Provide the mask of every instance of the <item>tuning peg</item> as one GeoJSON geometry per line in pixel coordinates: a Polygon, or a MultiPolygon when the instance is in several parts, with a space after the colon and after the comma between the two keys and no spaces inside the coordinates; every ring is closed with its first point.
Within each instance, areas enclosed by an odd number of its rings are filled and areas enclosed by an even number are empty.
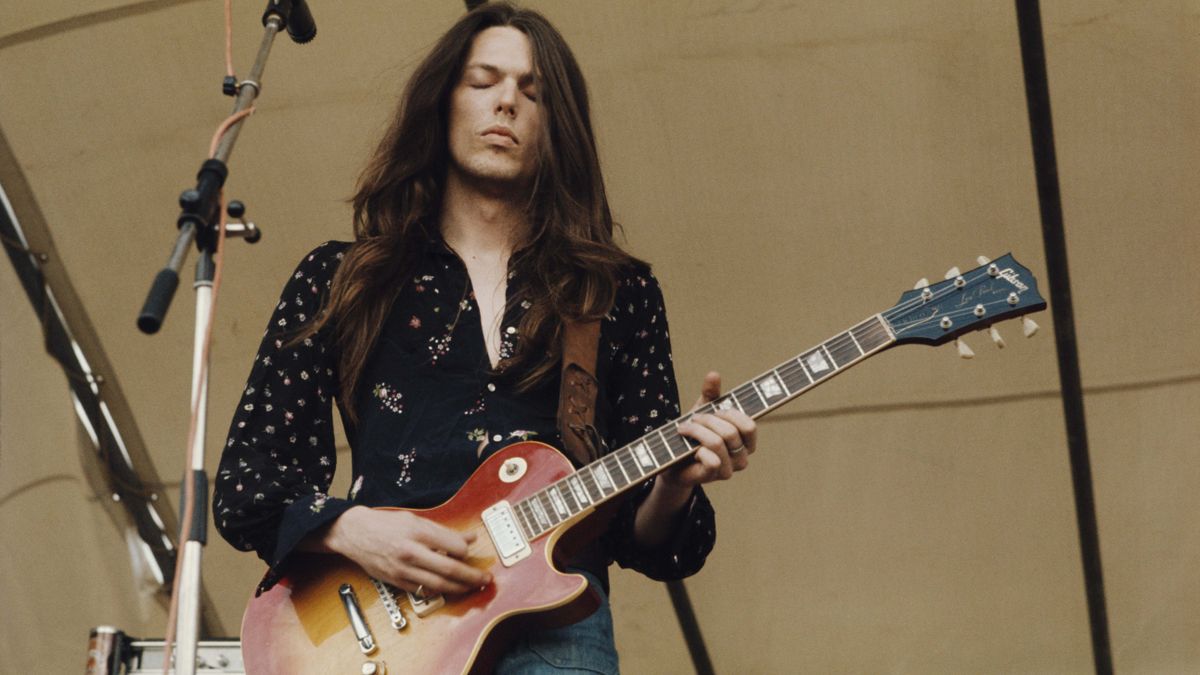
{"type": "Polygon", "coordinates": [[[914,290],[918,290],[929,287],[929,282],[927,278],[922,278],[918,280],[914,286],[914,290]]]}
{"type": "Polygon", "coordinates": [[[1007,345],[996,327],[992,326],[989,330],[989,335],[998,348],[1004,349],[1007,345]]]}
{"type": "Polygon", "coordinates": [[[1027,316],[1022,318],[1023,332],[1024,336],[1028,338],[1033,336],[1038,331],[1039,327],[1032,319],[1027,316]]]}
{"type": "Polygon", "coordinates": [[[976,355],[966,342],[959,338],[957,338],[955,342],[960,357],[964,359],[971,359],[976,355]]]}
{"type": "Polygon", "coordinates": [[[958,267],[954,266],[948,270],[945,274],[944,279],[951,279],[960,276],[960,271],[958,267]]]}
{"type": "Polygon", "coordinates": [[[976,258],[978,265],[986,265],[992,261],[987,257],[981,255],[976,258]]]}

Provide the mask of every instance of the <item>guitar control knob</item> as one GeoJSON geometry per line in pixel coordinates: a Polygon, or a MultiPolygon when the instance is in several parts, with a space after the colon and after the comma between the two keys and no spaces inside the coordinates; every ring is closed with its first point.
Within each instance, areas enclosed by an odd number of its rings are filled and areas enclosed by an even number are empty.
{"type": "Polygon", "coordinates": [[[386,664],[383,662],[365,661],[362,666],[361,671],[361,675],[386,675],[386,664]]]}

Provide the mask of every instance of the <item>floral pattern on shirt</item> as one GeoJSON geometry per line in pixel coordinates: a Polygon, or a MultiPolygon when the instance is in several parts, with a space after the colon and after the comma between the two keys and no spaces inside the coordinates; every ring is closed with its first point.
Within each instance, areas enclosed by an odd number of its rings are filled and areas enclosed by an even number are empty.
{"type": "MultiPolygon", "coordinates": [[[[348,433],[355,480],[348,500],[327,495],[337,462],[331,419],[337,384],[335,351],[325,331],[296,343],[296,332],[317,314],[347,244],[332,241],[315,249],[301,261],[274,309],[231,426],[214,485],[214,521],[221,534],[237,548],[256,551],[273,569],[262,587],[270,586],[290,552],[310,533],[330,523],[353,504],[429,508],[448,500],[482,460],[508,443],[533,438],[556,444],[557,376],[527,392],[491,370],[465,266],[443,243],[431,243],[410,282],[403,286],[361,377],[365,385],[354,400],[361,419],[348,433]],[[405,382],[403,396],[394,382],[405,382]]],[[[680,414],[665,314],[658,283],[644,266],[635,266],[619,281],[617,301],[602,323],[597,369],[603,400],[597,422],[610,449],[620,447],[680,414]]],[[[633,515],[653,484],[648,481],[631,492],[602,542],[611,557],[656,579],[679,578],[698,570],[716,538],[712,508],[699,489],[674,540],[660,550],[642,552],[632,545],[633,515]]],[[[509,301],[500,324],[501,354],[513,354],[521,342],[516,327],[529,304],[509,301]]],[[[509,298],[520,279],[510,272],[509,298]]]]}

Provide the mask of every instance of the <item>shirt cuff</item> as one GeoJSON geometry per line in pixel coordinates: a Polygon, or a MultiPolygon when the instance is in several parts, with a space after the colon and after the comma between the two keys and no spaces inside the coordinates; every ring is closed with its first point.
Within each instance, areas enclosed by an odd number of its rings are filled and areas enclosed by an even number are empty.
{"type": "Polygon", "coordinates": [[[268,562],[270,568],[258,588],[257,593],[262,593],[279,581],[286,569],[287,560],[301,542],[311,534],[327,526],[348,510],[358,504],[349,500],[330,497],[322,493],[299,498],[285,509],[278,532],[275,547],[268,562]]]}

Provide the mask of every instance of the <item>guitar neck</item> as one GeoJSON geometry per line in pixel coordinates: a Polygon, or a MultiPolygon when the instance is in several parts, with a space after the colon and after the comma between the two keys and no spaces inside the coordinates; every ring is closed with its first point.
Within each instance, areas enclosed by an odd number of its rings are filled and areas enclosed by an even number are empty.
{"type": "Polygon", "coordinates": [[[530,541],[590,508],[597,507],[694,454],[700,444],[678,433],[678,427],[696,414],[736,408],[756,420],[857,363],[895,343],[896,337],[883,317],[878,314],[732,389],[717,399],[673,420],[513,505],[530,541]]]}

